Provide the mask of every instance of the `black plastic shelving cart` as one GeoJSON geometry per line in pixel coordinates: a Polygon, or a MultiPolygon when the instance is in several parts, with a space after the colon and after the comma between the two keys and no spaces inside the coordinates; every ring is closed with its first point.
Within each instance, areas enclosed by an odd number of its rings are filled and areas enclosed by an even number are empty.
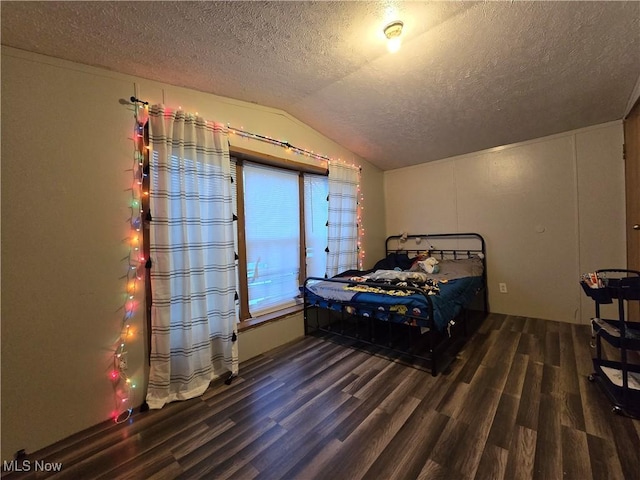
{"type": "Polygon", "coordinates": [[[593,358],[594,373],[589,376],[589,380],[599,384],[612,402],[614,412],[636,418],[640,418],[640,363],[629,358],[629,353],[633,351],[640,352],[640,323],[626,320],[626,306],[628,301],[640,301],[640,272],[634,270],[605,269],[595,272],[604,284],[599,288],[593,288],[581,280],[582,289],[595,303],[595,316],[591,322],[596,352],[593,358]],[[606,319],[601,317],[600,308],[601,304],[612,304],[615,300],[618,305],[618,318],[606,319]],[[617,360],[604,358],[602,344],[604,340],[619,353],[617,360]]]}

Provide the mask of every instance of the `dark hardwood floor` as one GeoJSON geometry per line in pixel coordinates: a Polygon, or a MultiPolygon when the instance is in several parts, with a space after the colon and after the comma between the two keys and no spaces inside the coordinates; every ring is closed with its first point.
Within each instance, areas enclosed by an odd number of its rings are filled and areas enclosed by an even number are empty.
{"type": "MultiPolygon", "coordinates": [[[[640,421],[611,413],[611,405],[597,384],[587,381],[592,369],[589,327],[492,313],[444,374],[433,378],[428,372],[320,338],[308,337],[241,364],[240,375],[231,386],[215,383],[202,398],[171,404],[160,410],[136,414],[128,424],[102,424],[29,456],[30,461],[62,462],[62,471],[53,478],[90,479],[140,478],[333,479],[594,479],[640,479],[640,421]]],[[[8,478],[44,478],[31,473],[4,475],[8,478]]]]}

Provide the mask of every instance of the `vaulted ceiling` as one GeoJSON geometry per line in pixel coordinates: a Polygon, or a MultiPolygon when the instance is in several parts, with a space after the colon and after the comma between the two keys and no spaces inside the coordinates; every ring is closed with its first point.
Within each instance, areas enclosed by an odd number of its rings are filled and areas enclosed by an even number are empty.
{"type": "Polygon", "coordinates": [[[526,140],[622,118],[638,95],[640,74],[640,2],[599,1],[419,2],[370,1],[310,2],[175,1],[171,2],[27,2],[1,2],[2,44],[26,50],[284,110],[383,170],[392,169],[526,140]],[[404,22],[402,49],[394,54],[387,52],[382,27],[396,18],[404,22]]]}

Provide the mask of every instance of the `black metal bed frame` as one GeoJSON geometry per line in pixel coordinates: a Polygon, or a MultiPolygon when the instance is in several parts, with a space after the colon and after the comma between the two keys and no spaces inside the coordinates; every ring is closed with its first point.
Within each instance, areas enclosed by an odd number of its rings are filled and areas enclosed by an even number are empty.
{"type": "Polygon", "coordinates": [[[410,324],[414,317],[408,312],[405,316],[409,324],[382,320],[352,313],[358,307],[358,302],[331,300],[327,308],[309,304],[307,297],[307,283],[313,281],[326,281],[356,285],[373,285],[378,288],[398,290],[397,286],[376,283],[358,282],[342,278],[327,279],[316,277],[308,277],[304,283],[304,322],[306,335],[315,334],[336,341],[347,341],[348,345],[374,353],[393,357],[417,368],[426,368],[435,376],[446,368],[455,357],[460,348],[486,316],[489,310],[488,301],[486,263],[486,245],[482,236],[476,233],[447,233],[443,234],[418,234],[389,236],[385,242],[386,257],[391,253],[407,254],[410,258],[428,250],[429,255],[441,259],[454,259],[471,258],[477,255],[483,260],[483,281],[480,300],[481,308],[479,314],[471,314],[467,304],[455,319],[451,319],[446,332],[441,332],[433,325],[433,306],[430,296],[420,289],[409,287],[401,288],[423,295],[426,299],[428,307],[428,321],[430,325],[426,333],[421,333],[421,327],[410,324]],[[474,244],[474,248],[438,248],[431,244],[440,242],[463,241],[474,244]],[[311,312],[315,313],[315,323],[311,318],[311,312]],[[416,248],[408,248],[413,243],[416,248]],[[391,247],[396,241],[396,248],[391,247]]]}

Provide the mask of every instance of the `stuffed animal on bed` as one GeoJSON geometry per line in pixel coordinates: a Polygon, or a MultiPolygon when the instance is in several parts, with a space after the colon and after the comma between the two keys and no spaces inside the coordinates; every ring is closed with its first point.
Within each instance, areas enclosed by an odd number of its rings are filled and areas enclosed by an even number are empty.
{"type": "Polygon", "coordinates": [[[420,266],[420,262],[425,261],[428,257],[429,259],[429,253],[427,252],[423,252],[425,253],[420,253],[411,259],[411,266],[408,271],[411,271],[416,272],[423,271],[422,267],[420,266]]]}
{"type": "Polygon", "coordinates": [[[439,263],[437,259],[433,257],[429,257],[424,260],[418,262],[418,264],[422,270],[429,274],[434,273],[438,273],[440,270],[439,263]]]}

